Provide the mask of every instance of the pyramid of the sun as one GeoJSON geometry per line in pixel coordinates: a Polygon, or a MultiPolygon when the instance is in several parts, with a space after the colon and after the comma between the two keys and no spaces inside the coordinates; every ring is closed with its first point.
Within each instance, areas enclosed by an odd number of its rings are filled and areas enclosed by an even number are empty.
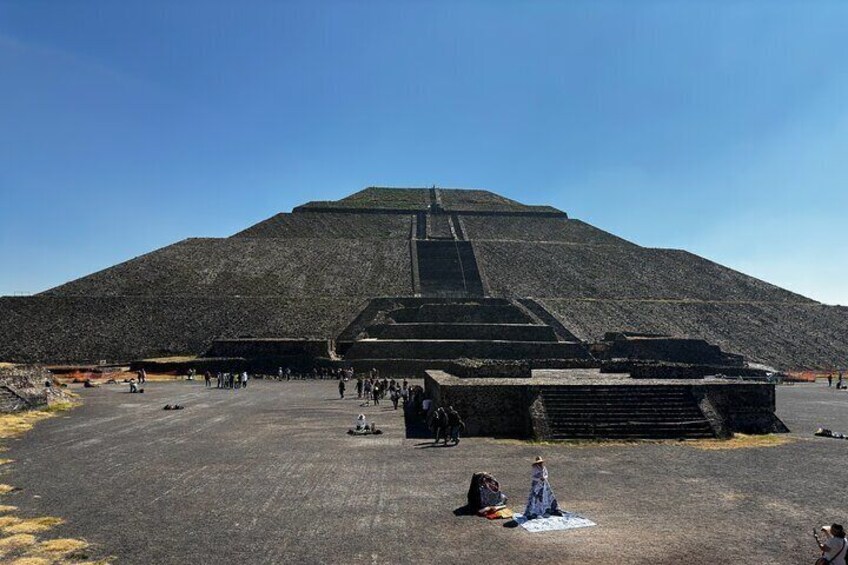
{"type": "Polygon", "coordinates": [[[312,202],[272,217],[228,238],[191,238],[30,297],[0,297],[0,362],[60,362],[123,361],[154,356],[202,353],[217,338],[338,338],[376,297],[430,297],[522,300],[536,311],[535,320],[548,321],[584,341],[596,341],[609,331],[629,331],[703,338],[729,351],[782,368],[832,368],[848,362],[848,309],[824,305],[681,250],[647,248],[635,245],[547,206],[528,206],[482,190],[368,188],[336,202],[312,202]]]}

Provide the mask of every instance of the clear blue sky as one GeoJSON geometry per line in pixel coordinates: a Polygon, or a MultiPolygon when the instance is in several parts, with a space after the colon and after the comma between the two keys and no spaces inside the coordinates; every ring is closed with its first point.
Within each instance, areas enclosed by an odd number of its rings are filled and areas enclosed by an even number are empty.
{"type": "Polygon", "coordinates": [[[227,236],[254,222],[312,199],[336,199],[368,185],[483,187],[527,203],[548,204],[645,246],[683,248],[827,303],[848,304],[848,2],[512,2],[355,2],[253,3],[0,1],[0,294],[33,293],[190,236],[227,236]]]}

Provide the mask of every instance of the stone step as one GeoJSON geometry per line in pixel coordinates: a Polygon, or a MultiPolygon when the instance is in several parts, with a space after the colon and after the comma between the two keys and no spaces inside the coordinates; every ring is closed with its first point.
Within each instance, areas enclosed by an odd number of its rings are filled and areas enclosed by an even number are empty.
{"type": "Polygon", "coordinates": [[[373,340],[368,339],[355,342],[345,354],[345,359],[369,358],[376,359],[382,358],[399,359],[456,359],[460,358],[479,359],[535,359],[544,358],[567,359],[587,359],[591,357],[583,344],[552,342],[482,340],[373,340]]]}
{"type": "Polygon", "coordinates": [[[671,421],[659,419],[652,420],[642,419],[607,421],[602,420],[575,422],[564,422],[551,420],[549,424],[553,431],[563,431],[567,429],[575,431],[583,429],[623,429],[632,428],[627,431],[634,431],[639,428],[647,428],[654,427],[658,429],[672,429],[676,430],[689,429],[706,429],[711,427],[707,420],[701,418],[699,419],[688,419],[675,421],[671,421]]]}
{"type": "Polygon", "coordinates": [[[642,396],[632,397],[626,400],[612,397],[604,398],[568,398],[552,399],[549,397],[543,397],[546,403],[558,406],[573,408],[589,408],[593,407],[602,408],[616,406],[689,406],[693,403],[691,398],[680,398],[676,397],[672,398],[646,395],[648,396],[642,396]]]}
{"type": "Polygon", "coordinates": [[[514,341],[557,341],[557,337],[552,328],[540,325],[520,324],[462,324],[440,323],[402,323],[400,324],[382,324],[368,327],[366,331],[369,338],[382,339],[459,339],[482,340],[490,339],[514,341]]]}
{"type": "Polygon", "coordinates": [[[509,303],[484,303],[426,303],[417,307],[404,307],[387,312],[388,316],[397,323],[460,323],[529,324],[533,321],[524,313],[509,303]]]}
{"type": "Polygon", "coordinates": [[[684,431],[676,430],[657,430],[652,432],[646,431],[626,432],[628,431],[607,431],[601,434],[594,431],[576,432],[570,432],[551,434],[549,439],[556,440],[595,440],[599,439],[612,440],[653,440],[686,439],[713,439],[715,436],[712,431],[696,431],[688,430],[684,431]]]}
{"type": "Polygon", "coordinates": [[[661,405],[653,406],[629,406],[609,407],[569,408],[547,405],[547,414],[550,416],[558,415],[571,416],[580,416],[596,414],[603,415],[634,414],[685,414],[689,413],[700,414],[700,411],[691,406],[667,406],[661,405]]]}
{"type": "Polygon", "coordinates": [[[426,296],[455,295],[459,293],[463,293],[469,296],[483,296],[482,282],[475,257],[470,242],[464,241],[415,241],[421,293],[426,296]]]}
{"type": "Polygon", "coordinates": [[[547,416],[549,420],[554,421],[574,423],[606,421],[623,421],[638,420],[643,421],[656,420],[660,420],[672,422],[703,419],[703,415],[698,412],[691,412],[669,413],[658,412],[638,413],[634,412],[628,413],[621,412],[613,414],[605,413],[582,413],[562,414],[548,412],[547,416]]]}
{"type": "Polygon", "coordinates": [[[617,387],[589,386],[548,388],[541,391],[541,397],[544,403],[551,439],[621,438],[681,438],[714,437],[715,432],[686,386],[659,386],[621,386],[617,387]]]}
{"type": "MultiPolygon", "coordinates": [[[[575,390],[550,389],[543,389],[542,394],[547,398],[601,398],[608,397],[617,399],[622,397],[622,393],[606,387],[587,387],[569,386],[575,390]]],[[[638,396],[691,398],[690,392],[684,388],[679,389],[663,390],[663,387],[653,387],[629,386],[627,389],[627,396],[632,397],[638,396]]]]}

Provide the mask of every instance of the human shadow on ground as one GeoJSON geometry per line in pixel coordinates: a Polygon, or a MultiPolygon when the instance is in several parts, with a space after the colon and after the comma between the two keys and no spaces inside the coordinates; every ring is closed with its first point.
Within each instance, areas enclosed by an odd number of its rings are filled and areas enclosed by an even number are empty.
{"type": "Polygon", "coordinates": [[[519,526],[518,522],[514,519],[510,519],[503,524],[503,527],[508,528],[515,528],[519,526]]]}
{"type": "Polygon", "coordinates": [[[438,448],[455,447],[456,444],[448,444],[438,443],[438,444],[431,442],[423,442],[425,443],[420,443],[415,446],[418,449],[438,448]]]}

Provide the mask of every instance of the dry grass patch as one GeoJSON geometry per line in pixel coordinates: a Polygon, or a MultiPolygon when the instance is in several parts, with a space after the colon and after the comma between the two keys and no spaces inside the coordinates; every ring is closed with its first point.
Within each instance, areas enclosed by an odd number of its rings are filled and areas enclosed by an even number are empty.
{"type": "Polygon", "coordinates": [[[90,545],[84,540],[69,538],[62,538],[58,539],[53,539],[38,543],[32,550],[32,553],[38,553],[47,554],[53,556],[59,556],[69,554],[86,548],[90,545]]]}
{"type": "Polygon", "coordinates": [[[39,517],[39,518],[19,520],[17,523],[3,527],[4,532],[12,534],[27,533],[36,533],[45,531],[50,529],[57,525],[64,523],[63,519],[55,517],[39,517]]]}
{"type": "Polygon", "coordinates": [[[35,544],[36,540],[35,536],[28,534],[19,534],[17,535],[13,535],[8,537],[0,538],[0,551],[6,551],[31,546],[35,544]]]}
{"type": "Polygon", "coordinates": [[[12,512],[16,510],[17,510],[17,506],[7,505],[0,505],[0,513],[12,512]]]}
{"type": "Polygon", "coordinates": [[[20,436],[32,429],[35,423],[74,408],[77,404],[73,402],[64,401],[51,404],[43,409],[23,411],[14,413],[0,415],[0,439],[8,439],[20,436]]]}
{"type": "MultiPolygon", "coordinates": [[[[77,402],[67,401],[60,401],[48,405],[48,406],[42,410],[49,413],[65,412],[77,406],[78,404],[77,402]]],[[[68,393],[72,396],[77,397],[76,393],[68,393]]]]}
{"type": "Polygon", "coordinates": [[[725,450],[774,447],[785,445],[793,442],[793,439],[784,435],[771,434],[759,435],[735,434],[732,438],[724,440],[720,439],[702,439],[685,441],[677,444],[704,450],[725,450]]]}
{"type": "Polygon", "coordinates": [[[0,519],[0,528],[4,528],[20,523],[22,520],[19,518],[12,516],[2,516],[0,519]]]}
{"type": "Polygon", "coordinates": [[[52,413],[45,410],[33,410],[0,415],[0,439],[7,439],[16,437],[30,430],[36,422],[51,417],[52,413]]]}
{"type": "Polygon", "coordinates": [[[16,488],[11,485],[5,484],[0,484],[0,495],[9,493],[14,491],[17,490],[16,488]]]}
{"type": "Polygon", "coordinates": [[[11,459],[6,459],[0,458],[0,466],[13,462],[13,460],[11,459]]]}
{"type": "Polygon", "coordinates": [[[11,565],[50,565],[54,562],[52,559],[48,559],[39,557],[22,557],[11,562],[11,565]]]}

